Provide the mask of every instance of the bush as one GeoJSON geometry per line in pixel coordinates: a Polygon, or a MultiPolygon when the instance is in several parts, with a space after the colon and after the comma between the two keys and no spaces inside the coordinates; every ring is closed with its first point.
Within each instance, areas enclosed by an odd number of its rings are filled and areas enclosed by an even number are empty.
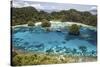
{"type": "Polygon", "coordinates": [[[34,22],[30,21],[28,21],[28,26],[35,26],[34,22]]]}
{"type": "Polygon", "coordinates": [[[17,65],[18,66],[22,65],[22,61],[21,63],[22,59],[22,56],[16,55],[14,58],[13,56],[12,65],[15,66],[17,65]]]}
{"type": "Polygon", "coordinates": [[[72,35],[79,35],[80,34],[79,30],[79,26],[75,24],[74,24],[70,26],[69,29],[69,34],[72,35]]]}
{"type": "Polygon", "coordinates": [[[30,53],[29,55],[27,54],[28,55],[20,54],[18,56],[17,54],[14,58],[13,56],[12,64],[13,66],[17,66],[28,65],[33,65],[34,64],[35,65],[40,64],[41,58],[35,54],[31,55],[30,53]]]}
{"type": "Polygon", "coordinates": [[[17,52],[15,51],[12,52],[12,57],[16,56],[17,54],[17,52]]]}
{"type": "Polygon", "coordinates": [[[48,20],[44,19],[43,18],[41,26],[44,27],[50,27],[51,25],[51,24],[48,20]]]}

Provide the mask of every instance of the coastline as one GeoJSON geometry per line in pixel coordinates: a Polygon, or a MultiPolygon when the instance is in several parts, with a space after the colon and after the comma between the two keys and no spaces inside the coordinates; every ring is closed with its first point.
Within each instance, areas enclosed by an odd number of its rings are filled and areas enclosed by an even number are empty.
{"type": "Polygon", "coordinates": [[[97,56],[73,56],[69,55],[71,56],[67,55],[58,55],[52,54],[54,55],[50,54],[46,54],[40,53],[39,54],[35,53],[16,53],[18,54],[13,57],[11,58],[13,58],[12,62],[16,64],[14,65],[17,65],[18,66],[21,62],[21,65],[29,64],[33,65],[46,64],[54,64],[67,63],[72,63],[85,62],[96,62],[97,60],[97,56]],[[20,56],[20,58],[21,58],[19,63],[16,59],[17,57],[18,61],[20,56]],[[24,62],[27,61],[29,62],[24,62]],[[34,60],[33,61],[33,59],[34,59],[34,60]],[[26,61],[23,61],[24,60],[26,61]],[[17,61],[17,64],[16,63],[17,61]]]}
{"type": "Polygon", "coordinates": [[[29,24],[25,24],[21,25],[11,26],[11,28],[22,27],[27,27],[28,25],[29,24]]]}
{"type": "MultiPolygon", "coordinates": [[[[33,65],[48,64],[56,64],[67,63],[71,63],[86,62],[91,62],[89,61],[94,62],[98,61],[97,60],[97,56],[93,55],[89,55],[88,57],[88,55],[84,56],[81,54],[77,55],[79,54],[74,54],[70,53],[72,54],[69,54],[65,53],[67,54],[57,53],[59,54],[54,53],[50,53],[46,52],[47,53],[43,52],[37,52],[33,51],[35,52],[31,52],[23,51],[18,49],[17,51],[17,49],[13,47],[13,54],[14,54],[16,55],[12,56],[12,63],[16,66],[30,64],[28,65],[33,65]],[[19,59],[20,61],[21,62],[18,61],[19,59]]],[[[96,27],[87,25],[81,23],[71,22],[64,22],[54,21],[50,21],[51,25],[50,29],[51,28],[62,28],[66,26],[71,26],[72,24],[76,24],[83,27],[90,28],[88,29],[96,30],[96,27]]],[[[26,27],[27,29],[28,25],[29,24],[25,24],[21,25],[11,26],[11,28],[16,29],[18,28],[16,27],[26,27]]],[[[34,24],[36,25],[34,26],[40,26],[42,22],[38,22],[34,24]]]]}
{"type": "MultiPolygon", "coordinates": [[[[50,21],[51,25],[51,28],[60,27],[71,26],[72,24],[76,24],[80,26],[81,26],[94,30],[98,29],[96,27],[84,24],[75,22],[66,22],[54,21],[50,21]]],[[[18,27],[28,27],[28,24],[25,24],[21,25],[11,26],[12,29],[18,27]]],[[[39,22],[35,23],[35,26],[37,26],[41,25],[42,22],[39,22]]]]}

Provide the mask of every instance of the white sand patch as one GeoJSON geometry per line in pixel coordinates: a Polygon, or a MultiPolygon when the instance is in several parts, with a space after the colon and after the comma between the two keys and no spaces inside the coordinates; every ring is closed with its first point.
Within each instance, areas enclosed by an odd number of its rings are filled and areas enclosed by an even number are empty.
{"type": "Polygon", "coordinates": [[[22,24],[24,25],[20,25],[12,26],[12,28],[21,27],[27,27],[29,25],[27,24],[22,24]]]}
{"type": "Polygon", "coordinates": [[[75,22],[66,22],[54,21],[50,21],[51,25],[51,28],[61,28],[62,26],[62,28],[66,26],[71,26],[73,24],[77,24],[77,25],[85,27],[90,29],[94,30],[98,29],[96,27],[84,24],[75,22]]]}
{"type": "MultiPolygon", "coordinates": [[[[66,26],[71,26],[73,24],[81,25],[81,26],[94,30],[98,29],[97,28],[93,26],[87,25],[81,23],[73,22],[66,22],[54,21],[50,21],[51,25],[50,29],[51,27],[51,29],[54,28],[62,28],[66,26]]],[[[22,24],[24,25],[20,25],[12,26],[12,28],[21,27],[27,27],[29,25],[27,24],[22,24]]],[[[39,22],[35,23],[35,26],[38,26],[42,24],[42,22],[39,22]]]]}
{"type": "Polygon", "coordinates": [[[34,24],[36,25],[34,26],[38,26],[42,24],[42,22],[38,22],[34,24]]]}

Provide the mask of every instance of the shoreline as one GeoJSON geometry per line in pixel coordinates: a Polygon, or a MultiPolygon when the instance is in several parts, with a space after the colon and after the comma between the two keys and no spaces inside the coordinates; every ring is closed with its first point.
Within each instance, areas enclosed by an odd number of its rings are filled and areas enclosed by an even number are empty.
{"type": "Polygon", "coordinates": [[[17,65],[18,66],[20,63],[22,63],[21,65],[31,64],[30,65],[42,65],[42,64],[80,63],[80,62],[96,62],[97,61],[97,56],[67,56],[67,55],[49,55],[49,54],[37,54],[37,53],[28,53],[28,54],[22,54],[22,53],[21,54],[20,53],[12,57],[13,60],[12,61],[13,61],[13,63],[16,63],[17,62],[17,64],[15,66],[17,65]],[[20,59],[18,57],[22,58],[20,60],[21,62],[16,61],[20,59]],[[25,62],[23,60],[28,61],[28,62],[25,62]],[[16,60],[16,58],[18,59],[16,60]],[[23,64],[23,63],[25,63],[23,64]],[[26,57],[27,57],[27,58],[26,57]]]}
{"type": "MultiPolygon", "coordinates": [[[[76,24],[80,26],[82,26],[93,30],[97,30],[97,28],[96,27],[84,24],[75,22],[66,22],[54,21],[50,21],[51,25],[51,28],[60,27],[71,26],[72,24],[76,24]]],[[[25,24],[21,25],[11,26],[11,28],[22,27],[28,27],[28,24],[25,24]]],[[[35,26],[37,26],[41,25],[42,22],[39,22],[35,23],[35,26]]]]}

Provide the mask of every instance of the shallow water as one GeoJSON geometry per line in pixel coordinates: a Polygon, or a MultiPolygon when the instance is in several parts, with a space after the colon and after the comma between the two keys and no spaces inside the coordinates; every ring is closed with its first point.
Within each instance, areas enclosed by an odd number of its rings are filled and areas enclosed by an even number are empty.
{"type": "Polygon", "coordinates": [[[66,53],[66,50],[67,52],[69,48],[69,51],[73,50],[74,48],[77,49],[78,52],[82,52],[79,50],[79,46],[85,46],[87,48],[87,52],[91,52],[92,50],[96,51],[97,47],[97,32],[95,30],[91,30],[87,28],[83,27],[80,28],[80,33],[82,33],[78,36],[75,36],[69,35],[67,30],[63,29],[60,30],[62,31],[55,31],[57,30],[49,31],[44,31],[46,30],[40,27],[32,27],[34,28],[30,27],[32,28],[26,27],[17,27],[19,28],[15,28],[12,33],[12,43],[14,47],[15,48],[20,49],[26,51],[30,51],[45,52],[49,52],[47,51],[54,53],[66,53]]]}

